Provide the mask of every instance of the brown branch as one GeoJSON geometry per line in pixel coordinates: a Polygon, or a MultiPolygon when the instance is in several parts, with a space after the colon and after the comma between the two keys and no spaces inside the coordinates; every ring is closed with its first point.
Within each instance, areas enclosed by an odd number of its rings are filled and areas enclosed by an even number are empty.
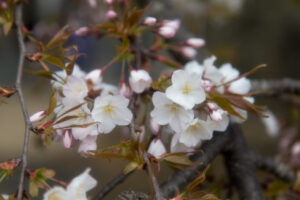
{"type": "Polygon", "coordinates": [[[17,91],[22,110],[24,117],[25,125],[25,129],[24,142],[23,151],[21,157],[22,165],[19,183],[18,190],[17,200],[21,200],[22,198],[24,186],[24,181],[25,171],[27,167],[27,157],[29,138],[29,131],[31,127],[31,122],[30,122],[28,113],[25,105],[24,100],[22,89],[22,78],[24,61],[26,53],[26,50],[23,37],[23,33],[22,29],[23,25],[22,14],[23,16],[22,8],[23,10],[22,2],[20,2],[20,3],[16,5],[15,16],[16,14],[15,21],[17,28],[17,34],[18,42],[20,50],[19,60],[17,74],[15,86],[17,91]]]}

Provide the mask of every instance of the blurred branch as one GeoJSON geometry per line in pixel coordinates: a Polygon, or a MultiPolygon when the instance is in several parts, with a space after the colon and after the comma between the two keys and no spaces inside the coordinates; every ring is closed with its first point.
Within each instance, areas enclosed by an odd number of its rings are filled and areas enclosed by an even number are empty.
{"type": "Polygon", "coordinates": [[[300,81],[298,80],[287,78],[280,80],[253,80],[251,81],[252,87],[252,91],[266,91],[266,93],[261,94],[263,95],[267,94],[268,95],[275,96],[283,94],[291,94],[300,95],[300,81]]]}
{"type": "Polygon", "coordinates": [[[23,16],[22,8],[23,10],[22,2],[22,1],[16,5],[15,16],[16,14],[15,21],[17,29],[17,34],[18,42],[20,50],[19,60],[17,74],[16,83],[16,89],[18,94],[24,117],[25,123],[25,128],[24,143],[22,155],[21,157],[22,165],[19,184],[18,191],[17,200],[21,200],[22,198],[23,191],[24,187],[24,181],[25,171],[27,167],[27,157],[29,138],[29,131],[31,127],[31,124],[24,101],[24,99],[22,89],[22,80],[23,68],[26,51],[26,50],[23,37],[23,30],[22,32],[23,25],[22,14],[23,16]]]}

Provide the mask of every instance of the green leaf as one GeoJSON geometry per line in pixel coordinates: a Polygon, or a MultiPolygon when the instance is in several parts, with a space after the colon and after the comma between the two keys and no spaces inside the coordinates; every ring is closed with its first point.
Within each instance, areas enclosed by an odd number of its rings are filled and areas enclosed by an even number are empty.
{"type": "Polygon", "coordinates": [[[177,166],[177,165],[180,166],[185,166],[198,165],[194,163],[185,155],[171,154],[166,154],[162,159],[167,162],[173,164],[177,166]]]}
{"type": "Polygon", "coordinates": [[[8,34],[12,27],[13,23],[12,21],[8,21],[10,22],[6,22],[3,26],[4,34],[7,35],[8,35],[8,34]]]}
{"type": "Polygon", "coordinates": [[[153,82],[151,87],[155,90],[158,90],[164,92],[168,86],[169,87],[171,85],[171,81],[169,77],[165,75],[163,75],[159,77],[159,79],[153,82]]]}
{"type": "Polygon", "coordinates": [[[65,69],[65,67],[64,62],[63,62],[58,58],[57,57],[45,54],[43,54],[42,59],[43,60],[48,62],[54,65],[63,69],[65,69]]]}
{"type": "Polygon", "coordinates": [[[51,80],[55,80],[56,82],[56,78],[52,76],[52,72],[51,71],[41,70],[36,71],[27,69],[24,69],[25,72],[35,75],[41,76],[51,80]]]}
{"type": "Polygon", "coordinates": [[[52,86],[51,91],[51,93],[50,100],[48,108],[47,115],[48,116],[53,113],[54,109],[56,108],[57,102],[56,97],[55,90],[52,86]]]}
{"type": "Polygon", "coordinates": [[[234,109],[229,101],[225,98],[216,93],[215,93],[210,96],[211,100],[215,102],[219,107],[226,111],[230,114],[238,117],[244,120],[247,120],[236,111],[234,109]]]}
{"type": "Polygon", "coordinates": [[[50,40],[46,46],[46,49],[51,49],[57,46],[61,46],[69,37],[71,35],[72,31],[70,31],[66,30],[70,27],[67,25],[65,26],[50,40]]]}
{"type": "Polygon", "coordinates": [[[135,162],[131,162],[127,164],[123,171],[124,174],[127,174],[136,169],[139,167],[139,164],[135,162]]]}

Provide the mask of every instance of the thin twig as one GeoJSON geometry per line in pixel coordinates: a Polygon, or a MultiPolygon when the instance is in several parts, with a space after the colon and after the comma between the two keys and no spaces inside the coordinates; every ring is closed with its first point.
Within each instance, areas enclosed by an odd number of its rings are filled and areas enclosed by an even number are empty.
{"type": "Polygon", "coordinates": [[[150,179],[151,177],[151,182],[154,190],[155,200],[164,200],[164,198],[161,193],[159,185],[155,176],[152,169],[151,164],[148,158],[147,152],[145,152],[144,155],[144,159],[147,165],[147,170],[150,177],[151,175],[150,179]]]}
{"type": "Polygon", "coordinates": [[[20,50],[19,60],[17,74],[16,83],[16,88],[24,117],[25,123],[25,129],[24,142],[23,151],[21,157],[22,165],[18,190],[17,200],[21,200],[23,192],[25,171],[27,167],[27,157],[29,138],[29,131],[31,127],[31,123],[29,119],[29,115],[28,115],[24,101],[23,93],[21,88],[22,84],[22,78],[24,61],[26,53],[26,50],[23,38],[23,34],[22,29],[23,25],[22,14],[22,8],[23,10],[22,2],[20,2],[20,3],[16,5],[16,10],[15,12],[16,16],[15,21],[17,28],[17,32],[18,42],[20,50]]]}

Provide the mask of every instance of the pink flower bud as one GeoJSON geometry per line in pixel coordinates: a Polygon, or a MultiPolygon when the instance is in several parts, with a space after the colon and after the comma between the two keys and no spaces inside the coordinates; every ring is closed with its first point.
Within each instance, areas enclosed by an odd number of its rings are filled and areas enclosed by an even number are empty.
{"type": "Polygon", "coordinates": [[[88,4],[89,2],[90,7],[94,8],[98,5],[97,4],[96,0],[88,0],[88,4]]]}
{"type": "Polygon", "coordinates": [[[223,110],[219,109],[211,111],[209,115],[210,115],[211,119],[214,121],[222,121],[223,117],[222,119],[223,110]]]}
{"type": "Polygon", "coordinates": [[[80,28],[76,30],[74,34],[77,36],[86,36],[90,33],[90,29],[87,27],[80,27],[80,28]]]}
{"type": "Polygon", "coordinates": [[[111,21],[114,20],[118,17],[117,13],[113,10],[108,10],[105,15],[105,17],[108,18],[106,19],[111,21]]]}
{"type": "Polygon", "coordinates": [[[186,44],[192,47],[197,48],[203,47],[205,44],[205,40],[204,40],[201,38],[188,38],[190,39],[186,40],[186,44]]]}
{"type": "Polygon", "coordinates": [[[120,86],[119,87],[119,91],[121,95],[127,98],[130,98],[132,93],[132,92],[129,86],[125,82],[121,82],[120,86]]]}
{"type": "Polygon", "coordinates": [[[168,26],[162,26],[164,27],[160,27],[158,30],[159,35],[161,35],[163,37],[169,39],[167,38],[171,38],[175,36],[176,32],[177,31],[173,28],[168,26]]]}
{"type": "Polygon", "coordinates": [[[213,85],[212,85],[211,81],[207,80],[202,80],[201,83],[202,89],[203,87],[205,91],[210,91],[211,90],[213,85]]]}
{"type": "Polygon", "coordinates": [[[104,0],[104,4],[105,2],[106,4],[111,6],[114,2],[114,0],[104,0]]]}
{"type": "Polygon", "coordinates": [[[7,9],[7,3],[5,2],[1,2],[1,6],[3,9],[7,9]]]}
{"type": "Polygon", "coordinates": [[[153,139],[147,151],[150,154],[157,158],[159,158],[166,154],[167,153],[166,149],[164,145],[160,139],[153,139]]]}
{"type": "Polygon", "coordinates": [[[152,81],[152,79],[147,71],[143,70],[132,70],[130,74],[129,81],[130,86],[132,90],[136,93],[141,93],[145,91],[146,89],[150,88],[152,81]]]}
{"type": "Polygon", "coordinates": [[[216,104],[212,102],[208,102],[206,103],[209,109],[212,110],[216,110],[217,108],[216,104]]]}
{"type": "Polygon", "coordinates": [[[179,19],[174,19],[176,20],[163,20],[162,23],[163,27],[170,27],[174,29],[175,31],[175,32],[179,29],[180,25],[180,23],[181,23],[179,19]]]}
{"type": "Polygon", "coordinates": [[[146,17],[143,22],[143,24],[147,25],[148,26],[152,26],[156,24],[157,20],[155,17],[146,17]]]}
{"type": "Polygon", "coordinates": [[[300,142],[296,142],[292,147],[291,152],[293,156],[300,156],[300,142]]]}
{"type": "Polygon", "coordinates": [[[90,81],[95,85],[101,83],[102,79],[102,70],[100,69],[96,69],[94,70],[93,70],[90,72],[85,76],[85,80],[90,81]]]}
{"type": "Polygon", "coordinates": [[[43,110],[44,111],[41,111],[37,112],[30,116],[30,122],[33,123],[38,122],[45,118],[47,114],[47,112],[43,110]]]}
{"type": "Polygon", "coordinates": [[[97,148],[97,144],[96,139],[97,141],[97,136],[88,136],[82,140],[79,147],[78,152],[81,153],[87,153],[89,151],[96,150],[97,148]]]}
{"type": "Polygon", "coordinates": [[[156,135],[159,131],[160,129],[160,125],[156,123],[152,118],[150,121],[150,128],[152,132],[152,133],[156,135]]]}
{"type": "Polygon", "coordinates": [[[63,136],[63,144],[65,148],[70,148],[72,144],[72,136],[71,129],[66,129],[68,130],[63,131],[62,138],[63,136]]]}
{"type": "Polygon", "coordinates": [[[180,51],[184,57],[189,58],[187,59],[191,59],[195,58],[196,54],[197,56],[197,51],[193,48],[188,46],[184,46],[182,47],[181,47],[180,51]]]}

